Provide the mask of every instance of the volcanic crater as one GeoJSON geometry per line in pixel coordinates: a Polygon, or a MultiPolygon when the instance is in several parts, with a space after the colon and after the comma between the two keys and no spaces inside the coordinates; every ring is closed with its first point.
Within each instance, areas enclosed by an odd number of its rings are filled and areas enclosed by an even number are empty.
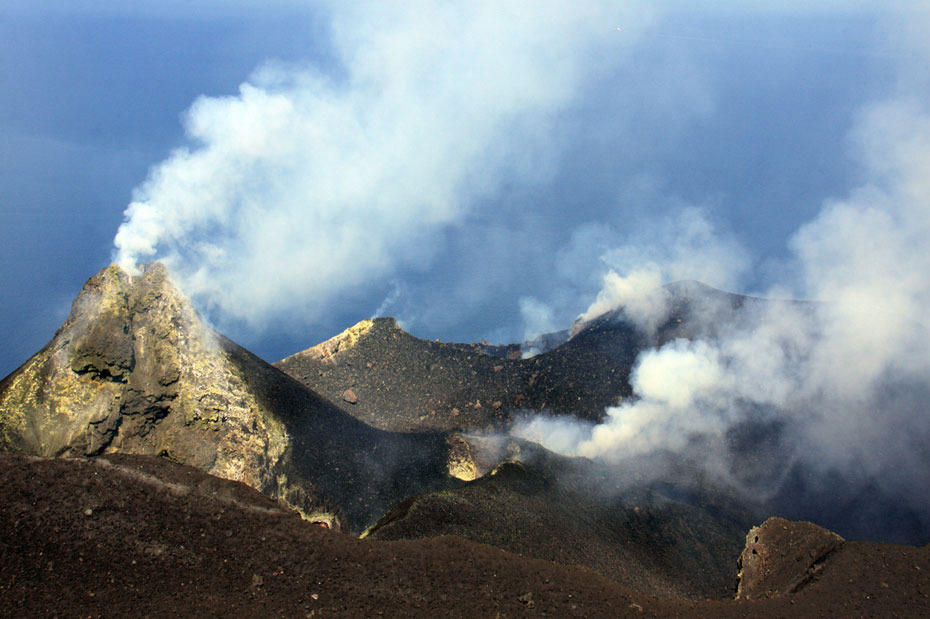
{"type": "MultiPolygon", "coordinates": [[[[515,419],[531,412],[599,423],[606,408],[631,397],[630,374],[640,350],[679,338],[714,337],[700,328],[742,320],[766,301],[722,293],[690,281],[668,287],[669,311],[653,333],[646,333],[614,311],[523,346],[447,343],[417,339],[388,317],[363,321],[331,339],[271,365],[206,326],[160,264],[151,264],[135,275],[110,266],[88,280],[51,342],[0,383],[0,515],[1,611],[10,615],[267,614],[508,616],[530,612],[561,616],[673,615],[928,614],[930,548],[848,541],[813,524],[766,518],[771,505],[716,483],[684,459],[673,459],[665,474],[625,477],[611,464],[561,456],[505,432],[515,419]]],[[[755,443],[777,439],[777,429],[750,428],[730,438],[748,459],[755,443]]],[[[764,476],[778,462],[762,459],[748,475],[764,476]]]]}

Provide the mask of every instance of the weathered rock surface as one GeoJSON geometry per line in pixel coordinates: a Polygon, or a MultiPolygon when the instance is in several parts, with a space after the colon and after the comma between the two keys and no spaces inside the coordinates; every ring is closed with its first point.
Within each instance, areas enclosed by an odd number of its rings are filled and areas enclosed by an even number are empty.
{"type": "Polygon", "coordinates": [[[209,477],[200,471],[151,456],[105,455],[104,460],[59,458],[49,459],[0,454],[0,616],[380,616],[521,616],[525,614],[560,617],[666,616],[670,617],[927,616],[930,612],[930,548],[848,543],[837,552],[820,578],[792,596],[759,600],[679,600],[650,596],[585,569],[526,558],[452,536],[387,542],[363,540],[316,527],[241,484],[209,477]]]}
{"type": "Polygon", "coordinates": [[[0,448],[40,455],[94,455],[107,451],[127,451],[166,455],[222,477],[237,479],[260,489],[274,486],[273,472],[288,447],[283,421],[265,411],[226,351],[228,344],[204,326],[189,303],[171,284],[164,267],[155,264],[135,278],[112,266],[90,279],[74,303],[71,314],[47,346],[3,382],[0,391],[0,448]]]}
{"type": "Polygon", "coordinates": [[[172,284],[164,267],[155,263],[134,277],[111,265],[89,280],[74,303],[71,314],[49,344],[0,383],[0,450],[47,456],[89,456],[114,452],[157,455],[198,468],[216,476],[242,482],[265,493],[283,499],[311,517],[359,531],[376,519],[390,504],[419,489],[444,487],[449,478],[445,471],[447,449],[440,435],[405,436],[378,431],[352,418],[295,381],[204,325],[188,300],[172,284]]]}
{"type": "Polygon", "coordinates": [[[796,593],[816,579],[831,555],[844,545],[845,541],[839,535],[808,522],[794,522],[778,518],[770,518],[761,525],[750,530],[746,538],[746,544],[739,560],[740,567],[737,599],[759,599],[776,597],[796,593]]]}
{"type": "MultiPolygon", "coordinates": [[[[584,566],[627,587],[653,595],[680,598],[727,598],[733,595],[736,560],[751,515],[711,488],[691,488],[690,503],[663,495],[661,485],[626,487],[612,469],[585,460],[561,458],[525,441],[497,446],[511,460],[461,488],[416,496],[401,503],[365,533],[366,538],[381,540],[421,539],[452,535],[503,549],[527,557],[552,561],[559,564],[584,566]]],[[[463,456],[461,470],[469,473],[468,458],[463,456]]],[[[674,488],[675,494],[685,496],[685,488],[674,488]]],[[[474,437],[456,437],[466,443],[474,437]]]]}
{"type": "Polygon", "coordinates": [[[600,419],[605,406],[614,404],[631,393],[627,378],[634,362],[641,336],[628,324],[612,321],[599,323],[557,349],[526,360],[514,355],[500,356],[499,349],[479,344],[451,344],[418,339],[399,328],[393,318],[379,318],[360,322],[334,338],[273,364],[280,369],[337,404],[344,412],[383,430],[411,432],[452,431],[498,428],[508,425],[515,413],[527,410],[545,410],[592,420],[600,419]],[[343,397],[349,390],[357,397],[354,403],[343,397]]]}

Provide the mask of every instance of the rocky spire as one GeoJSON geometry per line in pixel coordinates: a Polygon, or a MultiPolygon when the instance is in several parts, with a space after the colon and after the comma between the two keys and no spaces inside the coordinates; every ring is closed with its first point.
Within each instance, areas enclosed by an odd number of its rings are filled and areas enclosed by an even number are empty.
{"type": "Polygon", "coordinates": [[[49,344],[4,381],[0,393],[0,443],[4,449],[44,455],[93,455],[108,451],[164,455],[222,477],[241,481],[263,490],[275,484],[270,472],[284,453],[288,440],[283,423],[261,405],[230,359],[221,337],[205,326],[187,298],[174,287],[164,266],[157,263],[146,266],[140,275],[131,276],[117,266],[106,267],[87,282],[73,304],[71,313],[49,344]]]}
{"type": "Polygon", "coordinates": [[[306,387],[206,326],[186,297],[172,283],[165,267],[155,262],[133,276],[113,265],[89,279],[73,304],[71,314],[47,345],[0,383],[0,450],[47,456],[89,456],[114,452],[162,456],[223,478],[239,481],[292,505],[313,521],[360,531],[394,502],[414,492],[443,487],[450,478],[444,473],[445,444],[440,436],[404,435],[379,431],[349,416],[306,387]]]}

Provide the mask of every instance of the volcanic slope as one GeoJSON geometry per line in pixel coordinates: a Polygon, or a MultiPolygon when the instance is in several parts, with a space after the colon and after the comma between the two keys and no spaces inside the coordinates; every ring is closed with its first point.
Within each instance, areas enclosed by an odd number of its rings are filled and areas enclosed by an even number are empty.
{"type": "Polygon", "coordinates": [[[155,263],[134,277],[112,265],[91,278],[73,303],[71,314],[48,345],[0,383],[0,450],[47,456],[92,455],[117,452],[160,455],[222,477],[243,482],[271,496],[280,497],[311,518],[359,532],[373,522],[392,504],[413,493],[456,483],[445,472],[447,448],[441,436],[429,434],[405,435],[381,431],[359,422],[294,380],[204,325],[188,300],[172,284],[164,267],[155,263]]]}
{"type": "Polygon", "coordinates": [[[658,598],[620,585],[585,569],[520,557],[498,549],[452,537],[393,542],[358,539],[311,525],[253,490],[159,458],[113,454],[87,459],[49,459],[0,454],[0,567],[0,614],[7,616],[377,616],[513,616],[528,613],[559,617],[676,616],[753,617],[824,616],[929,616],[930,548],[844,542],[803,523],[769,521],[751,533],[743,557],[759,557],[757,564],[744,563],[740,600],[692,601],[658,598]]]}
{"type": "Polygon", "coordinates": [[[530,443],[510,444],[510,450],[519,452],[520,461],[506,461],[489,474],[457,489],[410,497],[382,518],[365,536],[381,540],[419,539],[452,535],[493,546],[527,557],[587,567],[625,586],[657,596],[700,599],[733,597],[735,564],[747,530],[759,518],[719,489],[707,485],[687,487],[679,483],[667,497],[662,484],[632,483],[620,472],[581,458],[562,458],[530,443]]]}
{"type": "Polygon", "coordinates": [[[601,422],[606,407],[613,406],[632,394],[629,377],[640,350],[674,338],[712,335],[716,326],[732,325],[767,304],[763,300],[725,293],[695,282],[681,282],[663,288],[669,310],[656,334],[648,334],[626,319],[622,310],[614,310],[574,327],[569,340],[567,332],[538,337],[532,348],[544,341],[558,346],[541,354],[521,360],[517,345],[494,347],[481,344],[453,344],[419,339],[403,331],[391,317],[364,320],[329,340],[277,362],[273,365],[337,404],[345,412],[378,428],[394,431],[452,431],[507,427],[515,414],[528,410],[570,415],[585,420],[601,422]]]}
{"type": "Polygon", "coordinates": [[[277,367],[336,403],[343,411],[381,429],[395,431],[445,431],[506,427],[515,412],[526,409],[551,409],[587,419],[599,419],[604,406],[630,393],[626,378],[635,356],[637,333],[622,325],[607,325],[587,331],[554,351],[529,359],[515,359],[488,354],[480,345],[449,344],[418,339],[400,329],[392,318],[379,318],[361,322],[334,338],[273,364],[277,367]]]}

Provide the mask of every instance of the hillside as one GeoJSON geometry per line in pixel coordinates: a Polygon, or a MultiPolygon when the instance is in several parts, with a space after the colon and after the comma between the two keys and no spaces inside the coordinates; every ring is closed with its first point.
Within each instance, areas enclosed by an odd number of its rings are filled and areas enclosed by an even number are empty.
{"type": "Polygon", "coordinates": [[[406,435],[381,431],[357,421],[310,390],[203,324],[188,300],[172,284],[164,268],[156,263],[136,277],[110,266],[89,280],[73,304],[71,314],[48,345],[0,383],[0,450],[45,456],[66,456],[123,453],[158,455],[224,478],[241,481],[265,493],[285,500],[311,518],[360,532],[393,503],[417,491],[437,489],[456,482],[446,474],[447,448],[442,437],[434,434],[406,435]]]}
{"type": "Polygon", "coordinates": [[[458,489],[415,496],[399,504],[366,533],[366,538],[381,540],[426,539],[451,535],[500,548],[525,557],[543,559],[559,564],[583,566],[632,589],[664,598],[719,599],[733,596],[734,562],[742,547],[747,529],[757,520],[753,514],[718,488],[676,488],[674,497],[663,493],[661,485],[624,485],[614,470],[582,460],[562,458],[532,449],[530,444],[522,446],[522,461],[504,463],[488,475],[458,489]]]}
{"type": "Polygon", "coordinates": [[[245,486],[209,477],[197,470],[147,456],[106,456],[95,459],[42,459],[0,454],[0,522],[0,614],[7,616],[271,615],[276,616],[508,616],[532,614],[566,617],[666,616],[765,617],[804,616],[926,616],[930,611],[930,549],[848,542],[823,546],[826,533],[812,532],[810,525],[771,520],[751,534],[744,554],[765,557],[765,569],[745,573],[744,600],[696,601],[655,597],[620,585],[586,569],[523,558],[495,548],[449,536],[397,542],[362,540],[311,525],[245,486]]]}
{"type": "Polygon", "coordinates": [[[553,351],[528,359],[501,357],[487,353],[480,347],[420,340],[401,330],[393,319],[379,318],[357,324],[336,337],[273,364],[338,405],[345,412],[381,429],[396,431],[445,431],[503,428],[521,410],[551,410],[585,419],[599,419],[604,407],[629,394],[628,376],[637,352],[638,335],[622,322],[595,326],[553,351]]]}
{"type": "Polygon", "coordinates": [[[629,378],[638,354],[646,347],[681,337],[713,336],[716,329],[749,320],[770,302],[720,291],[695,282],[680,282],[666,287],[668,313],[655,334],[647,334],[628,320],[619,309],[575,325],[571,331],[543,335],[526,345],[527,349],[546,351],[529,358],[520,358],[520,347],[449,343],[419,339],[402,330],[391,317],[361,321],[335,337],[276,362],[275,366],[339,406],[343,411],[375,427],[395,431],[455,431],[506,427],[516,414],[535,411],[600,422],[606,407],[615,405],[632,395],[629,378]]]}

